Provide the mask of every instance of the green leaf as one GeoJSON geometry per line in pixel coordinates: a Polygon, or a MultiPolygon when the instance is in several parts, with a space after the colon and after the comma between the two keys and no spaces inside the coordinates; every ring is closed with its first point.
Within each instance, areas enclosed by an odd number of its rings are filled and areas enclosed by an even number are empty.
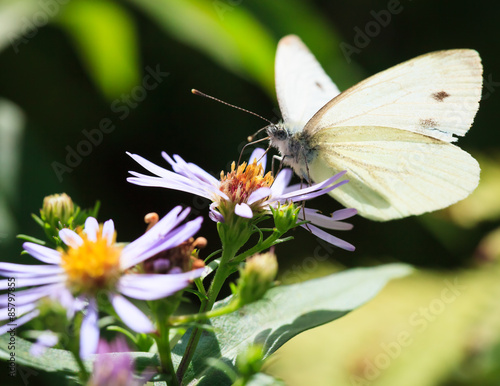
{"type": "MultiPolygon", "coordinates": [[[[354,269],[297,284],[277,287],[270,290],[262,300],[241,308],[238,312],[212,319],[211,323],[215,333],[204,332],[201,338],[191,366],[183,380],[187,383],[194,381],[204,385],[216,384],[220,385],[229,384],[229,380],[223,373],[207,366],[205,361],[209,358],[221,359],[228,364],[233,365],[238,353],[251,344],[262,344],[264,348],[264,358],[268,357],[286,342],[301,332],[337,319],[360,306],[375,296],[389,280],[407,275],[412,271],[411,267],[401,264],[395,264],[371,268],[354,269]]],[[[184,352],[191,331],[189,331],[174,349],[174,362],[179,363],[180,357],[184,352]]],[[[215,304],[215,309],[227,305],[231,300],[231,296],[215,304]]]]}
{"type": "Polygon", "coordinates": [[[112,1],[92,0],[82,0],[69,2],[60,13],[55,21],[67,32],[72,39],[91,77],[107,99],[112,100],[118,97],[123,93],[129,93],[132,88],[140,84],[139,56],[135,24],[131,16],[123,7],[112,1]]]}
{"type": "Polygon", "coordinates": [[[230,6],[225,1],[187,0],[180,1],[174,0],[129,0],[145,12],[170,34],[175,38],[205,53],[217,62],[232,71],[240,75],[254,80],[270,93],[274,95],[274,58],[276,47],[276,41],[269,31],[249,12],[243,6],[230,6]]]}
{"type": "Polygon", "coordinates": [[[0,3],[0,51],[10,46],[16,54],[20,52],[26,44],[37,35],[39,29],[46,25],[59,10],[61,6],[56,0],[47,12],[44,2],[33,0],[5,0],[0,3]]]}
{"type": "MultiPolygon", "coordinates": [[[[11,353],[15,354],[15,362],[17,366],[23,366],[51,373],[56,372],[70,379],[75,379],[79,369],[71,353],[68,351],[57,349],[47,349],[44,355],[36,357],[32,356],[29,352],[31,345],[33,344],[15,335],[11,336],[7,333],[0,337],[0,359],[6,361],[11,358],[11,353]]],[[[88,370],[92,367],[88,364],[88,370]]]]}
{"type": "MultiPolygon", "coordinates": [[[[11,352],[15,353],[16,366],[24,366],[49,373],[57,373],[69,379],[76,380],[79,369],[71,353],[65,350],[48,348],[42,356],[33,357],[29,352],[31,345],[33,344],[17,336],[11,337],[8,333],[0,336],[0,359],[6,361],[11,357],[11,352]]],[[[139,372],[150,366],[154,368],[158,366],[159,362],[156,354],[143,352],[129,352],[131,360],[135,361],[135,364],[139,372]]],[[[85,361],[85,366],[90,373],[92,369],[92,364],[96,357],[92,357],[90,361],[85,361]]],[[[112,354],[102,354],[106,356],[112,354]]]]}
{"type": "Polygon", "coordinates": [[[3,168],[0,168],[0,244],[4,238],[15,233],[17,223],[13,209],[18,203],[19,197],[16,193],[18,185],[18,177],[20,172],[22,152],[21,143],[25,128],[25,124],[26,118],[23,111],[14,103],[4,98],[0,98],[0,164],[3,168]]]}

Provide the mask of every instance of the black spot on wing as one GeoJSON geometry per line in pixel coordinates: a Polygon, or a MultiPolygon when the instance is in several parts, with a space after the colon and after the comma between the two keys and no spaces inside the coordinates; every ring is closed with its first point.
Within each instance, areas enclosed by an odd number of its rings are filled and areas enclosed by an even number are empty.
{"type": "Polygon", "coordinates": [[[318,82],[315,82],[315,84],[319,89],[323,90],[323,86],[318,82]]]}
{"type": "Polygon", "coordinates": [[[451,95],[444,91],[438,91],[440,92],[433,93],[431,96],[433,99],[439,102],[443,102],[445,98],[449,97],[451,95]]]}
{"type": "Polygon", "coordinates": [[[420,127],[424,129],[436,128],[438,126],[438,122],[435,120],[431,118],[427,118],[429,119],[420,119],[419,122],[420,127]]]}

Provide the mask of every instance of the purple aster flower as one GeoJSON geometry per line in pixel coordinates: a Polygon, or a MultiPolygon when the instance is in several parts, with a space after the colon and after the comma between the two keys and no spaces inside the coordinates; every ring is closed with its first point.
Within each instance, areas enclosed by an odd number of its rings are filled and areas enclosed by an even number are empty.
{"type": "MultiPolygon", "coordinates": [[[[96,351],[99,338],[97,299],[98,293],[105,293],[117,314],[128,327],[137,332],[148,333],[154,332],[155,328],[147,316],[129,301],[126,297],[143,300],[155,300],[169,296],[189,285],[190,281],[202,275],[204,268],[187,272],[172,274],[141,274],[132,272],[130,268],[163,251],[177,246],[193,236],[201,227],[202,217],[182,224],[190,210],[176,207],[147,232],[137,239],[124,247],[115,242],[116,236],[113,220],[109,220],[100,226],[94,217],[87,218],[84,229],[76,232],[68,229],[62,229],[58,234],[68,248],[56,250],[29,242],[23,244],[24,249],[35,258],[46,264],[42,265],[24,265],[9,263],[0,263],[0,275],[10,278],[15,278],[16,287],[15,300],[16,308],[15,323],[17,327],[39,315],[39,301],[46,299],[56,300],[66,309],[68,318],[73,317],[74,313],[86,307],[86,312],[81,325],[80,338],[80,357],[85,358],[96,351]],[[17,288],[32,287],[18,292],[17,288]]],[[[0,320],[12,320],[8,310],[8,294],[2,294],[0,298],[0,320]]],[[[0,280],[0,290],[9,288],[9,279],[0,280]]],[[[0,328],[0,335],[7,332],[10,328],[9,322],[0,328]]]]}
{"type": "Polygon", "coordinates": [[[101,339],[97,349],[97,356],[94,362],[92,376],[87,385],[88,386],[139,386],[145,384],[154,374],[151,368],[146,369],[140,377],[135,376],[134,371],[134,362],[132,356],[128,353],[130,350],[124,338],[121,336],[109,343],[101,339]]]}
{"type": "MultiPolygon", "coordinates": [[[[265,213],[269,213],[270,207],[276,208],[281,204],[301,202],[323,195],[348,182],[347,180],[338,181],[346,172],[341,172],[322,182],[303,188],[299,185],[288,186],[294,173],[290,168],[283,168],[274,179],[270,172],[265,174],[266,159],[264,150],[257,147],[251,155],[249,164],[243,163],[236,168],[234,162],[231,167],[231,172],[225,174],[221,171],[221,178],[217,179],[193,163],[187,163],[178,155],[171,157],[163,151],[162,156],[171,166],[173,171],[165,169],[149,161],[138,155],[126,153],[143,167],[156,176],[151,176],[131,171],[132,176],[126,180],[137,185],[155,187],[162,187],[191,193],[211,200],[210,211],[210,218],[217,222],[225,222],[234,214],[240,217],[249,218],[265,213]]],[[[312,222],[307,227],[312,233],[328,242],[347,250],[354,251],[354,246],[318,228],[319,227],[335,230],[347,230],[352,228],[351,224],[340,222],[358,213],[353,209],[344,209],[334,212],[331,217],[322,215],[311,209],[301,211],[300,221],[305,220],[312,222]]]]}

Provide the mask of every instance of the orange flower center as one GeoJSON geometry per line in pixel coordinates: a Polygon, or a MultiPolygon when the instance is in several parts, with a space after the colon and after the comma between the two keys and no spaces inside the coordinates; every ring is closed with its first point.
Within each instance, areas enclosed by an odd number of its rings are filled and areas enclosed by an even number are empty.
{"type": "Polygon", "coordinates": [[[109,244],[106,238],[103,238],[101,225],[95,241],[89,240],[86,234],[79,230],[77,232],[83,240],[83,244],[76,248],[70,248],[62,253],[62,261],[61,266],[65,269],[68,279],[68,287],[75,293],[94,293],[102,289],[112,288],[116,283],[120,276],[120,262],[121,248],[115,244],[116,232],[113,238],[113,242],[109,244]]]}
{"type": "Polygon", "coordinates": [[[232,203],[244,203],[253,192],[262,187],[270,187],[273,183],[274,179],[269,171],[265,176],[263,168],[255,159],[252,164],[242,163],[235,171],[235,161],[231,165],[231,171],[226,175],[222,171],[220,179],[221,181],[220,190],[226,194],[232,203]]]}

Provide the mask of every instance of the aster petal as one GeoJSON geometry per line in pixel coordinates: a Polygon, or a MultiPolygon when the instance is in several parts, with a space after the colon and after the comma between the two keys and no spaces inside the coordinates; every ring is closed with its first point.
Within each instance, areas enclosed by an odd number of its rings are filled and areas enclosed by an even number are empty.
{"type": "Polygon", "coordinates": [[[250,206],[245,203],[240,203],[242,204],[236,204],[235,207],[234,211],[238,216],[246,218],[251,218],[253,217],[253,213],[251,208],[250,207],[250,206]]]}
{"type": "Polygon", "coordinates": [[[224,223],[224,218],[222,214],[216,210],[217,204],[215,203],[211,203],[209,211],[209,218],[215,222],[219,222],[224,223]]]}
{"type": "Polygon", "coordinates": [[[61,282],[51,286],[51,293],[49,294],[49,298],[60,303],[62,307],[66,309],[66,315],[68,319],[72,319],[75,313],[75,312],[83,310],[88,304],[88,300],[83,300],[82,297],[74,297],[72,293],[66,287],[66,282],[61,282]]]}
{"type": "Polygon", "coordinates": [[[65,228],[59,231],[59,236],[64,243],[72,248],[77,248],[82,245],[84,241],[83,240],[77,233],[69,229],[65,228]]]}
{"type": "Polygon", "coordinates": [[[33,257],[43,262],[50,264],[60,264],[61,260],[61,256],[62,256],[60,252],[56,250],[30,242],[23,243],[23,248],[33,257]]]}
{"type": "Polygon", "coordinates": [[[284,193],[287,186],[290,182],[292,178],[293,174],[292,170],[288,168],[284,168],[286,169],[281,170],[276,177],[271,187],[272,193],[274,195],[281,195],[284,193]]]}
{"type": "Polygon", "coordinates": [[[357,210],[353,208],[347,208],[345,209],[341,209],[336,211],[332,214],[332,218],[335,220],[343,220],[352,217],[357,214],[357,210]]]}
{"type": "MultiPolygon", "coordinates": [[[[16,309],[16,313],[20,315],[22,314],[22,311],[27,312],[29,312],[20,317],[15,320],[15,326],[11,325],[8,325],[11,323],[8,323],[0,327],[0,335],[2,335],[6,333],[13,328],[17,328],[23,325],[38,316],[40,312],[38,309],[34,309],[31,313],[25,309],[24,310],[16,309]]],[[[1,315],[7,314],[7,309],[2,309],[4,310],[0,310],[0,315],[1,315]]],[[[36,307],[37,306],[33,305],[32,309],[36,307]]]]}
{"type": "Polygon", "coordinates": [[[85,222],[85,224],[84,229],[86,234],[89,241],[95,242],[97,239],[97,234],[99,229],[99,225],[98,221],[94,218],[92,217],[88,217],[85,222]]]}
{"type": "Polygon", "coordinates": [[[113,220],[110,219],[103,224],[102,236],[107,240],[107,245],[112,245],[114,240],[114,235],[115,229],[113,220]]]}
{"type": "MultiPolygon", "coordinates": [[[[127,269],[162,251],[176,246],[190,238],[200,229],[203,218],[199,217],[178,227],[167,234],[161,234],[161,238],[152,239],[146,243],[142,243],[137,247],[131,250],[126,247],[122,250],[121,262],[120,262],[122,269],[127,269]]],[[[143,237],[153,230],[151,228],[143,237]]],[[[155,227],[159,225],[156,223],[155,227]]]]}
{"type": "Polygon", "coordinates": [[[288,188],[286,193],[279,198],[287,199],[298,195],[302,196],[322,189],[331,185],[335,181],[344,175],[347,171],[343,171],[338,173],[332,177],[322,182],[297,190],[291,191],[290,192],[288,188]]]}
{"type": "Polygon", "coordinates": [[[257,201],[261,200],[271,195],[272,191],[271,188],[266,187],[262,187],[258,189],[251,193],[247,200],[247,205],[251,205],[257,201]]]}
{"type": "Polygon", "coordinates": [[[254,160],[256,160],[258,164],[262,166],[263,170],[265,170],[266,169],[267,157],[265,157],[266,150],[265,150],[261,148],[255,148],[252,153],[249,159],[249,164],[253,163],[254,160]]]}
{"type": "MultiPolygon", "coordinates": [[[[39,277],[32,277],[14,276],[16,279],[16,288],[23,288],[23,287],[55,283],[62,282],[66,280],[66,275],[62,274],[56,275],[51,275],[39,277]]],[[[0,289],[5,289],[9,288],[9,284],[8,280],[0,280],[0,289]]]]}
{"type": "Polygon", "coordinates": [[[50,332],[45,332],[38,337],[36,342],[30,347],[29,353],[33,356],[37,357],[42,355],[45,353],[46,349],[52,347],[57,344],[59,339],[54,333],[50,332]]]}
{"type": "Polygon", "coordinates": [[[343,180],[336,184],[330,186],[326,188],[319,189],[315,191],[304,194],[303,191],[307,189],[302,189],[292,193],[292,192],[283,195],[280,199],[285,198],[293,202],[309,200],[319,196],[324,195],[333,190],[349,182],[347,180],[343,180]]]}
{"type": "Polygon", "coordinates": [[[189,209],[180,214],[182,210],[181,205],[174,208],[161,219],[147,232],[123,248],[121,260],[124,264],[123,259],[127,259],[126,255],[141,253],[139,251],[143,250],[145,246],[148,246],[157,241],[161,237],[160,233],[164,235],[166,234],[185,218],[189,212],[189,209]]]}
{"type": "Polygon", "coordinates": [[[181,167],[174,162],[168,155],[164,154],[164,158],[171,161],[176,172],[172,172],[158,167],[148,161],[144,160],[148,165],[152,165],[156,168],[151,168],[141,165],[161,177],[153,177],[131,171],[130,172],[134,177],[127,178],[128,182],[143,186],[156,187],[162,187],[187,192],[193,194],[209,199],[219,196],[227,199],[227,196],[219,190],[219,182],[213,177],[195,165],[191,164],[191,169],[194,169],[194,173],[189,170],[189,165],[182,160],[181,167]],[[157,168],[161,169],[161,173],[157,168]]]}
{"type": "Polygon", "coordinates": [[[186,177],[178,175],[174,173],[169,177],[160,178],[158,177],[152,177],[131,171],[129,172],[136,177],[128,177],[126,181],[137,185],[151,187],[161,187],[185,192],[200,196],[211,200],[212,195],[216,193],[218,189],[216,189],[209,185],[201,185],[201,183],[191,180],[186,177]]]}
{"type": "MultiPolygon", "coordinates": [[[[51,295],[58,286],[59,285],[49,285],[45,286],[32,288],[26,290],[16,291],[15,300],[16,307],[19,306],[35,302],[41,298],[47,296],[51,295]]],[[[9,300],[9,293],[4,294],[0,295],[0,307],[7,307],[9,300]]]]}
{"type": "Polygon", "coordinates": [[[133,153],[126,152],[126,154],[130,156],[135,161],[145,169],[158,176],[163,177],[169,176],[169,174],[175,174],[159,166],[136,154],[131,154],[133,153]]]}
{"type": "Polygon", "coordinates": [[[54,265],[33,265],[10,263],[0,263],[0,275],[7,276],[12,275],[16,275],[17,277],[30,276],[36,275],[37,276],[43,276],[51,274],[55,274],[65,271],[60,266],[54,265]]]}
{"type": "Polygon", "coordinates": [[[309,221],[314,225],[329,229],[336,230],[349,230],[353,228],[353,225],[351,224],[335,220],[332,217],[323,215],[319,213],[315,210],[306,208],[304,214],[304,210],[300,211],[299,218],[301,221],[305,219],[305,220],[309,221]]]}
{"type": "Polygon", "coordinates": [[[175,229],[174,228],[185,219],[190,211],[190,208],[187,208],[179,214],[182,208],[178,206],[171,211],[165,216],[146,233],[125,247],[122,252],[121,259],[121,266],[125,269],[137,264],[145,259],[162,250],[161,248],[166,249],[177,245],[191,237],[198,231],[201,226],[202,218],[200,217],[185,224],[175,229]],[[183,233],[179,237],[184,239],[178,241],[173,237],[179,233],[183,233]],[[158,251],[151,254],[152,250],[158,251]]]}
{"type": "MultiPolygon", "coordinates": [[[[18,320],[27,313],[29,313],[32,311],[37,309],[37,304],[35,303],[31,303],[25,305],[17,306],[15,311],[16,315],[16,323],[18,323],[18,320]]],[[[5,308],[0,308],[0,320],[2,321],[7,320],[11,320],[10,319],[9,313],[12,313],[12,307],[3,307],[5,308]]]]}
{"type": "Polygon", "coordinates": [[[99,339],[100,332],[98,326],[98,314],[97,305],[95,299],[90,299],[86,314],[83,319],[80,330],[80,358],[85,359],[96,352],[97,347],[99,339]]]}
{"type": "Polygon", "coordinates": [[[355,247],[351,244],[326,232],[320,229],[313,225],[307,224],[301,226],[307,229],[316,236],[331,244],[348,251],[354,251],[355,247]]]}
{"type": "Polygon", "coordinates": [[[187,163],[178,155],[174,155],[175,162],[166,152],[162,152],[163,158],[169,162],[176,171],[179,170],[188,175],[195,176],[202,181],[206,182],[216,187],[219,183],[217,179],[197,165],[193,163],[187,163]]]}
{"type": "Polygon", "coordinates": [[[180,290],[185,288],[191,284],[191,281],[203,275],[205,268],[177,274],[131,274],[122,276],[118,284],[118,288],[121,293],[132,298],[143,300],[154,300],[163,298],[171,295],[180,290]]]}
{"type": "Polygon", "coordinates": [[[118,315],[121,319],[128,327],[137,332],[144,333],[150,333],[156,331],[152,323],[145,314],[129,301],[120,295],[114,294],[110,294],[109,299],[118,315]]]}

